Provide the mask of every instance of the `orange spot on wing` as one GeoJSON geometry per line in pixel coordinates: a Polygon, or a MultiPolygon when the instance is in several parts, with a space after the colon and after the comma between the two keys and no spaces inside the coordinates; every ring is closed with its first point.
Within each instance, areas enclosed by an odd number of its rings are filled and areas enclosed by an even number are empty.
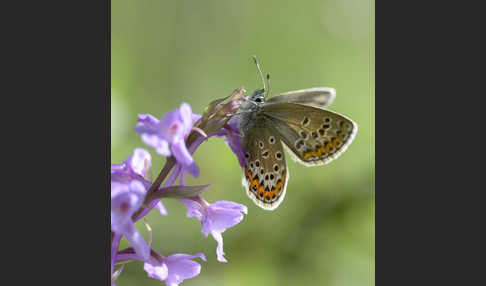
{"type": "Polygon", "coordinates": [[[248,176],[251,181],[252,178],[252,174],[249,170],[249,169],[245,167],[245,172],[246,176],[248,176]]]}
{"type": "Polygon", "coordinates": [[[276,197],[277,191],[277,189],[275,188],[273,189],[272,189],[270,193],[270,196],[272,199],[275,195],[276,197]]]}
{"type": "Polygon", "coordinates": [[[264,186],[262,185],[261,184],[258,188],[258,192],[264,191],[264,186]]]}
{"type": "Polygon", "coordinates": [[[266,196],[270,196],[270,199],[272,197],[271,193],[273,192],[270,191],[264,191],[264,199],[266,196]]]}
{"type": "Polygon", "coordinates": [[[307,160],[311,157],[314,157],[319,156],[318,153],[318,152],[312,150],[310,151],[309,151],[305,153],[304,154],[304,159],[307,160]]]}
{"type": "Polygon", "coordinates": [[[258,187],[258,180],[256,179],[252,181],[250,187],[251,190],[253,190],[253,187],[256,186],[258,187]]]}

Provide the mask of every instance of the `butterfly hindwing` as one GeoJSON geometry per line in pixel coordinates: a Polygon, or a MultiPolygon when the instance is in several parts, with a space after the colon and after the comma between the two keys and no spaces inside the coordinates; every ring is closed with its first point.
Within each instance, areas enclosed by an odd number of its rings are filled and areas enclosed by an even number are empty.
{"type": "MultiPolygon", "coordinates": [[[[255,122],[255,126],[251,128],[245,133],[241,143],[245,154],[245,165],[243,169],[243,178],[242,182],[248,196],[259,206],[267,210],[273,210],[283,201],[289,176],[285,159],[284,152],[280,137],[273,128],[255,122]]],[[[259,120],[265,120],[262,116],[259,120]]]]}
{"type": "Polygon", "coordinates": [[[343,153],[354,139],[358,127],[353,121],[342,115],[323,109],[312,106],[295,103],[283,102],[269,103],[264,105],[261,112],[271,121],[270,125],[274,127],[278,132],[283,142],[295,159],[306,166],[323,165],[335,159],[343,153]]]}

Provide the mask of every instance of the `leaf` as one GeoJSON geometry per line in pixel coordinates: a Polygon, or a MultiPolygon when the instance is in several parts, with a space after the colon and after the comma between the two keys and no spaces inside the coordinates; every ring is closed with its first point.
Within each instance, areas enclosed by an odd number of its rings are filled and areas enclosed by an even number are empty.
{"type": "Polygon", "coordinates": [[[205,191],[210,185],[190,186],[173,186],[164,188],[160,188],[155,192],[151,194],[150,198],[151,200],[163,198],[175,198],[177,199],[193,197],[198,195],[205,191]]]}

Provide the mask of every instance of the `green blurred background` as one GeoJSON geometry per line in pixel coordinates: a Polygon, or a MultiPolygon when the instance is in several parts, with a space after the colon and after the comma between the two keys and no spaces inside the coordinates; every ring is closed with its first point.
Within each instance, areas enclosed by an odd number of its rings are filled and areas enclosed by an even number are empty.
{"type": "MultiPolygon", "coordinates": [[[[236,158],[220,138],[212,138],[197,150],[194,157],[201,170],[200,178],[189,177],[188,184],[212,184],[211,188],[202,196],[209,201],[228,200],[247,205],[249,212],[242,222],[223,233],[227,264],[216,261],[216,243],[212,237],[203,238],[199,221],[185,216],[186,208],[177,201],[163,201],[170,215],[165,217],[154,211],[146,217],[154,230],[153,247],[165,256],[175,253],[205,253],[208,261],[202,263],[201,275],[184,281],[182,285],[374,285],[374,34],[374,3],[367,0],[255,1],[214,1],[111,0],[111,18],[111,153],[112,163],[119,163],[132,153],[135,147],[144,147],[153,155],[153,174],[157,175],[165,160],[143,144],[134,129],[138,113],[149,113],[159,117],[186,101],[199,114],[211,100],[229,95],[234,88],[243,87],[250,92],[262,86],[250,56],[257,55],[265,72],[271,73],[272,94],[310,87],[327,86],[336,88],[337,96],[330,109],[348,116],[360,125],[356,140],[340,158],[325,166],[308,168],[288,159],[290,177],[285,201],[273,212],[265,211],[254,205],[241,187],[241,171],[236,158]]],[[[141,263],[135,262],[127,265],[116,285],[162,285],[160,281],[148,278],[141,263]]],[[[148,238],[144,225],[137,223],[137,228],[148,238]]],[[[122,248],[129,246],[122,240],[122,248]]]]}

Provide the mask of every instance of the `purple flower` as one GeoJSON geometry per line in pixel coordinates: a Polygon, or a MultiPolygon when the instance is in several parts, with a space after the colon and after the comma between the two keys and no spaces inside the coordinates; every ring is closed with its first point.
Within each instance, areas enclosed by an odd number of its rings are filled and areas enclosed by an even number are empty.
{"type": "Polygon", "coordinates": [[[227,144],[237,157],[239,163],[241,167],[244,167],[245,159],[243,149],[240,141],[241,137],[241,133],[237,127],[238,121],[236,120],[230,120],[228,124],[226,124],[224,128],[222,128],[218,135],[225,135],[224,140],[226,144],[227,144]]]}
{"type": "Polygon", "coordinates": [[[111,164],[111,179],[116,181],[123,182],[128,182],[134,179],[142,180],[146,180],[146,176],[151,176],[151,157],[149,153],[145,150],[141,148],[137,148],[129,157],[120,164],[111,164]]]}
{"type": "Polygon", "coordinates": [[[138,180],[133,180],[128,183],[123,183],[115,181],[111,181],[111,228],[113,232],[123,234],[131,245],[137,254],[145,260],[149,257],[150,251],[148,244],[146,243],[144,239],[134,226],[131,217],[136,210],[142,205],[146,191],[144,184],[138,180]]]}
{"type": "Polygon", "coordinates": [[[185,167],[189,173],[195,177],[199,176],[199,170],[187,148],[185,143],[185,139],[192,129],[194,122],[198,120],[201,116],[193,113],[189,104],[183,103],[179,108],[168,113],[160,120],[149,114],[138,114],[138,122],[135,129],[141,136],[144,143],[154,148],[156,152],[164,156],[168,156],[173,155],[179,163],[185,167]]]}
{"type": "Polygon", "coordinates": [[[151,257],[148,261],[144,263],[144,269],[147,273],[149,277],[165,281],[167,286],[177,286],[186,279],[192,278],[200,274],[201,265],[191,259],[198,257],[205,261],[206,261],[206,257],[201,253],[193,255],[183,254],[175,254],[171,255],[166,258],[156,252],[157,258],[151,257]]]}
{"type": "MultiPolygon", "coordinates": [[[[129,157],[120,164],[111,164],[111,228],[113,232],[123,235],[130,243],[137,254],[145,260],[149,257],[150,250],[148,245],[144,239],[134,226],[132,216],[143,204],[147,191],[151,184],[151,157],[149,152],[141,148],[137,148],[129,157]]],[[[155,205],[162,215],[167,215],[167,211],[160,201],[155,205]]]]}
{"type": "Polygon", "coordinates": [[[185,187],[186,172],[197,178],[200,170],[195,163],[192,155],[202,142],[213,136],[222,137],[237,157],[240,165],[244,165],[244,155],[240,141],[241,136],[237,126],[237,120],[231,120],[239,108],[248,99],[242,94],[246,91],[241,88],[233,91],[230,99],[227,103],[223,103],[228,97],[212,101],[201,116],[193,113],[189,104],[183,103],[180,107],[165,114],[160,120],[149,114],[139,114],[135,130],[140,134],[143,142],[154,148],[158,154],[171,157],[173,165],[167,165],[172,172],[161,172],[157,181],[165,182],[163,186],[148,193],[148,189],[152,186],[151,159],[149,152],[140,148],[135,149],[134,153],[120,164],[111,164],[111,228],[112,232],[111,261],[112,285],[113,286],[123,268],[114,271],[114,266],[117,262],[135,260],[144,261],[144,269],[149,277],[164,281],[169,286],[177,286],[185,280],[199,275],[202,265],[192,260],[198,257],[206,262],[206,257],[201,253],[193,255],[183,254],[176,254],[165,257],[153,250],[134,226],[134,222],[143,218],[155,205],[162,214],[168,214],[159,199],[166,197],[176,198],[186,204],[188,217],[196,217],[201,223],[201,231],[206,238],[210,233],[217,242],[216,252],[218,261],[227,262],[224,256],[222,232],[239,223],[248,212],[246,206],[227,201],[217,201],[210,204],[199,196],[209,185],[185,187]],[[123,250],[117,250],[123,235],[132,246],[123,250]],[[190,146],[186,146],[187,138],[193,129],[203,136],[190,137],[190,146]],[[179,178],[179,186],[172,186],[177,178],[179,178]],[[145,206],[140,213],[141,206],[145,206]],[[136,218],[132,219],[136,213],[136,218]]]}
{"type": "Polygon", "coordinates": [[[247,207],[243,205],[227,201],[217,201],[211,204],[210,204],[200,197],[195,198],[197,199],[183,199],[181,200],[187,208],[187,217],[195,217],[201,221],[202,228],[201,231],[206,238],[210,233],[218,244],[216,252],[218,261],[223,262],[227,262],[224,256],[222,234],[226,229],[239,223],[244,218],[242,213],[247,214],[247,207]]]}
{"type": "MultiPolygon", "coordinates": [[[[133,153],[125,160],[120,164],[111,164],[111,181],[128,184],[133,180],[137,180],[143,183],[146,190],[150,187],[152,178],[151,167],[151,157],[150,153],[146,150],[142,148],[136,148],[133,153]]],[[[156,207],[162,215],[167,215],[167,212],[161,201],[159,201],[156,206],[156,207]]],[[[113,194],[113,186],[112,188],[112,196],[113,194]]]]}

